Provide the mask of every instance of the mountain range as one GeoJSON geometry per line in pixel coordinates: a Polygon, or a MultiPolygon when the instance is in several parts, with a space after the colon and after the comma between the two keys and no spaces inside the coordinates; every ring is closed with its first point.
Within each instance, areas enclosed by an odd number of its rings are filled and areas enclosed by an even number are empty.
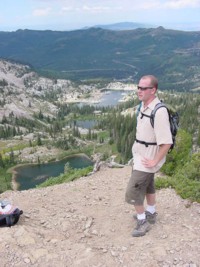
{"type": "MultiPolygon", "coordinates": [[[[139,28],[154,28],[157,26],[153,25],[141,23],[131,22],[118,22],[120,23],[108,24],[102,24],[93,26],[92,28],[99,28],[111,30],[131,30],[139,28]]],[[[90,28],[92,27],[87,27],[84,29],[90,28]]]]}
{"type": "Polygon", "coordinates": [[[57,75],[62,78],[79,80],[81,79],[102,78],[130,80],[133,81],[138,80],[141,75],[151,73],[157,76],[163,89],[170,89],[180,91],[188,91],[199,87],[200,79],[200,32],[189,32],[164,29],[162,26],[157,28],[139,28],[132,30],[110,30],[99,28],[94,28],[71,31],[53,31],[19,30],[15,32],[0,32],[0,57],[31,65],[34,69],[49,75],[57,75]]]}

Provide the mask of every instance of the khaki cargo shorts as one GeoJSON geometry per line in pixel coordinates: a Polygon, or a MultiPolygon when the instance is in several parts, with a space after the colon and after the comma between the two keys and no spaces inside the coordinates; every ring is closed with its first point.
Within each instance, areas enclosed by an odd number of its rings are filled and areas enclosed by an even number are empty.
{"type": "Polygon", "coordinates": [[[144,203],[145,195],[148,194],[154,194],[155,192],[154,177],[154,173],[150,173],[134,170],[133,170],[127,187],[125,197],[126,202],[133,205],[143,205],[144,203]]]}

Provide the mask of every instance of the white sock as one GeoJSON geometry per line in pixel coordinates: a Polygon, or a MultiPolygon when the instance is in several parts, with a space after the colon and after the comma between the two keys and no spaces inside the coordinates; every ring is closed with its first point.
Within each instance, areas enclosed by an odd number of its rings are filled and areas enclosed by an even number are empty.
{"type": "Polygon", "coordinates": [[[145,212],[141,214],[137,214],[137,219],[140,220],[145,220],[146,218],[145,212]]]}
{"type": "Polygon", "coordinates": [[[148,205],[147,206],[146,211],[151,212],[149,213],[154,214],[156,212],[155,205],[152,206],[148,205]]]}

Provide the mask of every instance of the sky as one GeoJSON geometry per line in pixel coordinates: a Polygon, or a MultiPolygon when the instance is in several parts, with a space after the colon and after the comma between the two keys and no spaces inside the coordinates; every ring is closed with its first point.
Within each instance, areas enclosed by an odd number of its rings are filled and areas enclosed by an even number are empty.
{"type": "Polygon", "coordinates": [[[134,22],[148,24],[154,26],[162,26],[169,29],[191,30],[200,31],[200,0],[97,0],[15,0],[0,0],[0,31],[15,31],[19,29],[46,30],[52,30],[65,31],[84,28],[96,25],[104,25],[122,22],[134,22]]]}

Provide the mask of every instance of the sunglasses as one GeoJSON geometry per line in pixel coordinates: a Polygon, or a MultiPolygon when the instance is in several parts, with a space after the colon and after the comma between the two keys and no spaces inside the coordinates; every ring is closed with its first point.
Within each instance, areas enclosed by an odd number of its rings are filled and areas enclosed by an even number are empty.
{"type": "Polygon", "coordinates": [[[155,87],[145,87],[137,86],[138,91],[139,90],[144,91],[148,89],[153,89],[155,87]]]}

